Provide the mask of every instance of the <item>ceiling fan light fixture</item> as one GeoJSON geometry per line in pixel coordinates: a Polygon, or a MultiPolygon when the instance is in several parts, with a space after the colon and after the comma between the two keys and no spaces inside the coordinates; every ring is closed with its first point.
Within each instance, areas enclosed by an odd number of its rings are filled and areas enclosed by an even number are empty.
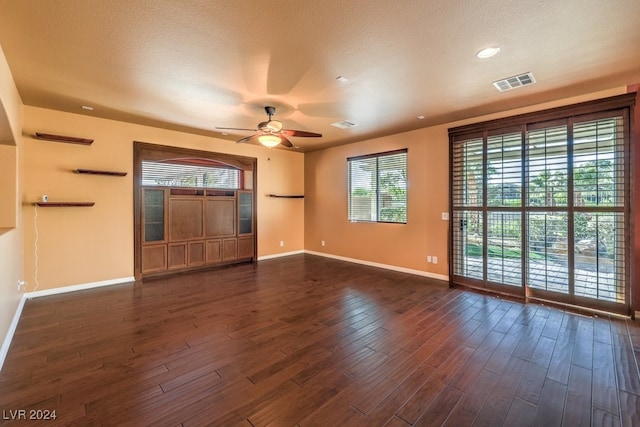
{"type": "Polygon", "coordinates": [[[266,135],[261,135],[258,137],[258,141],[264,146],[268,148],[272,148],[278,145],[281,141],[280,137],[270,134],[264,134],[266,135]]]}
{"type": "MultiPolygon", "coordinates": [[[[236,143],[253,142],[257,141],[264,146],[270,148],[280,145],[289,148],[295,147],[287,137],[322,137],[322,134],[299,130],[287,129],[283,129],[283,125],[280,121],[271,119],[275,112],[275,107],[270,106],[266,106],[265,111],[268,117],[268,121],[263,121],[258,124],[256,129],[256,133],[248,137],[239,139],[236,143]]],[[[226,130],[253,131],[254,129],[223,127],[216,127],[216,129],[225,131],[226,130]]]]}
{"type": "Polygon", "coordinates": [[[266,123],[266,128],[271,131],[273,132],[277,132],[281,131],[283,127],[282,122],[275,120],[271,120],[266,123]]]}

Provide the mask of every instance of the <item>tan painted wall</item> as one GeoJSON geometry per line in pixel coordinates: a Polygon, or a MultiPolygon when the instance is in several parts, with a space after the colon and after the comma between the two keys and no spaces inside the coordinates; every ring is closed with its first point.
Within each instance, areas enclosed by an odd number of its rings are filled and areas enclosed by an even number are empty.
{"type": "Polygon", "coordinates": [[[441,219],[441,213],[448,211],[449,178],[448,173],[448,129],[452,127],[601,98],[626,93],[626,88],[622,87],[583,96],[466,120],[385,137],[317,151],[305,154],[305,249],[318,252],[406,269],[417,270],[427,275],[448,276],[448,232],[449,222],[441,219]],[[392,150],[402,148],[408,148],[408,212],[407,224],[350,223],[347,219],[347,189],[348,181],[347,158],[355,156],[392,150]],[[425,258],[429,256],[438,256],[438,264],[428,263],[425,258]],[[325,248],[320,245],[323,239],[326,244],[325,248]]]}
{"type": "Polygon", "coordinates": [[[306,249],[354,259],[423,271],[440,275],[447,275],[447,221],[441,220],[441,212],[448,212],[448,143],[446,125],[430,128],[308,153],[305,158],[306,203],[305,208],[305,239],[306,249]],[[347,197],[348,171],[346,158],[354,156],[388,151],[407,147],[408,196],[407,224],[350,223],[347,219],[348,202],[347,197]],[[426,255],[437,256],[439,260],[438,264],[427,264],[426,255]],[[326,247],[320,246],[323,239],[326,247]]]}
{"type": "Polygon", "coordinates": [[[25,107],[24,141],[24,190],[23,199],[25,275],[30,284],[28,291],[35,290],[36,263],[35,259],[37,226],[37,264],[38,290],[124,278],[133,276],[133,140],[254,157],[258,159],[257,209],[258,213],[258,257],[304,249],[304,201],[267,198],[266,193],[302,193],[304,188],[303,153],[261,147],[161,129],[32,107],[25,107]],[[91,147],[37,140],[29,137],[36,132],[91,138],[95,140],[91,147]],[[94,201],[96,206],[89,208],[38,208],[36,219],[33,203],[48,194],[49,201],[94,201]],[[77,168],[85,168],[129,172],[126,177],[79,175],[71,172],[77,168]],[[285,242],[282,248],[279,244],[280,240],[285,242]]]}
{"type": "Polygon", "coordinates": [[[23,106],[3,53],[0,49],[0,135],[3,135],[3,144],[0,148],[0,187],[0,250],[0,345],[5,340],[23,292],[17,288],[17,281],[23,279],[23,262],[22,237],[23,229],[21,219],[17,213],[18,209],[18,196],[21,191],[21,182],[22,172],[21,159],[22,147],[19,137],[22,127],[23,106]]]}

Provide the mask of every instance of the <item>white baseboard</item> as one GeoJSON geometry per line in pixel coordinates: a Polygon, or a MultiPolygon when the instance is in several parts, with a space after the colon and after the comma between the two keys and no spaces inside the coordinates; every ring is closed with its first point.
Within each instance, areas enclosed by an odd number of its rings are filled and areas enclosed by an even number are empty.
{"type": "Polygon", "coordinates": [[[326,253],[306,250],[304,252],[309,254],[355,263],[375,267],[421,276],[445,281],[449,281],[449,275],[443,275],[407,268],[384,264],[357,259],[339,256],[326,253]]]}
{"type": "Polygon", "coordinates": [[[284,253],[280,253],[271,255],[260,256],[257,260],[259,261],[277,258],[284,257],[292,255],[301,254],[305,252],[304,250],[300,250],[296,251],[288,252],[284,253]]]}
{"type": "Polygon", "coordinates": [[[5,360],[9,350],[9,348],[16,330],[26,299],[24,293],[21,298],[14,314],[13,318],[3,342],[0,348],[0,371],[1,371],[5,360]]]}
{"type": "Polygon", "coordinates": [[[58,288],[29,292],[23,294],[1,347],[0,348],[0,370],[1,370],[8,352],[9,348],[17,327],[26,300],[39,297],[54,295],[112,285],[128,283],[136,281],[134,277],[126,277],[122,278],[69,286],[58,287],[58,288]]]}
{"type": "Polygon", "coordinates": [[[29,299],[46,296],[61,294],[100,287],[127,283],[136,281],[134,277],[125,277],[123,278],[113,279],[102,281],[88,283],[68,286],[64,286],[56,288],[24,293],[25,297],[29,299]]]}

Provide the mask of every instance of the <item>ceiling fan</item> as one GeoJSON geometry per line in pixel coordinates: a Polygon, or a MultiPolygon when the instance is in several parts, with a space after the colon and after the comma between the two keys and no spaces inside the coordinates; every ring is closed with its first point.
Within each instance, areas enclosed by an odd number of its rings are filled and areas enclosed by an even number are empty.
{"type": "Polygon", "coordinates": [[[272,106],[264,106],[265,111],[268,116],[268,120],[259,123],[256,129],[217,127],[215,129],[226,130],[256,131],[255,134],[238,140],[237,143],[252,142],[256,140],[266,147],[271,148],[281,144],[286,147],[295,147],[287,137],[322,137],[322,134],[298,130],[283,129],[283,125],[280,121],[271,119],[275,113],[276,108],[272,106]]]}

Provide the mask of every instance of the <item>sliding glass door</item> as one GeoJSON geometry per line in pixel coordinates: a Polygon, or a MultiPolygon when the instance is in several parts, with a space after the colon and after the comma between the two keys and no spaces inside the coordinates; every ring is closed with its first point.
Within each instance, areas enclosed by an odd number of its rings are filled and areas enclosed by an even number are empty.
{"type": "Polygon", "coordinates": [[[451,135],[451,276],[452,282],[518,295],[619,312],[627,312],[629,305],[629,220],[629,174],[628,109],[572,116],[566,118],[518,124],[520,125],[451,135]]]}

